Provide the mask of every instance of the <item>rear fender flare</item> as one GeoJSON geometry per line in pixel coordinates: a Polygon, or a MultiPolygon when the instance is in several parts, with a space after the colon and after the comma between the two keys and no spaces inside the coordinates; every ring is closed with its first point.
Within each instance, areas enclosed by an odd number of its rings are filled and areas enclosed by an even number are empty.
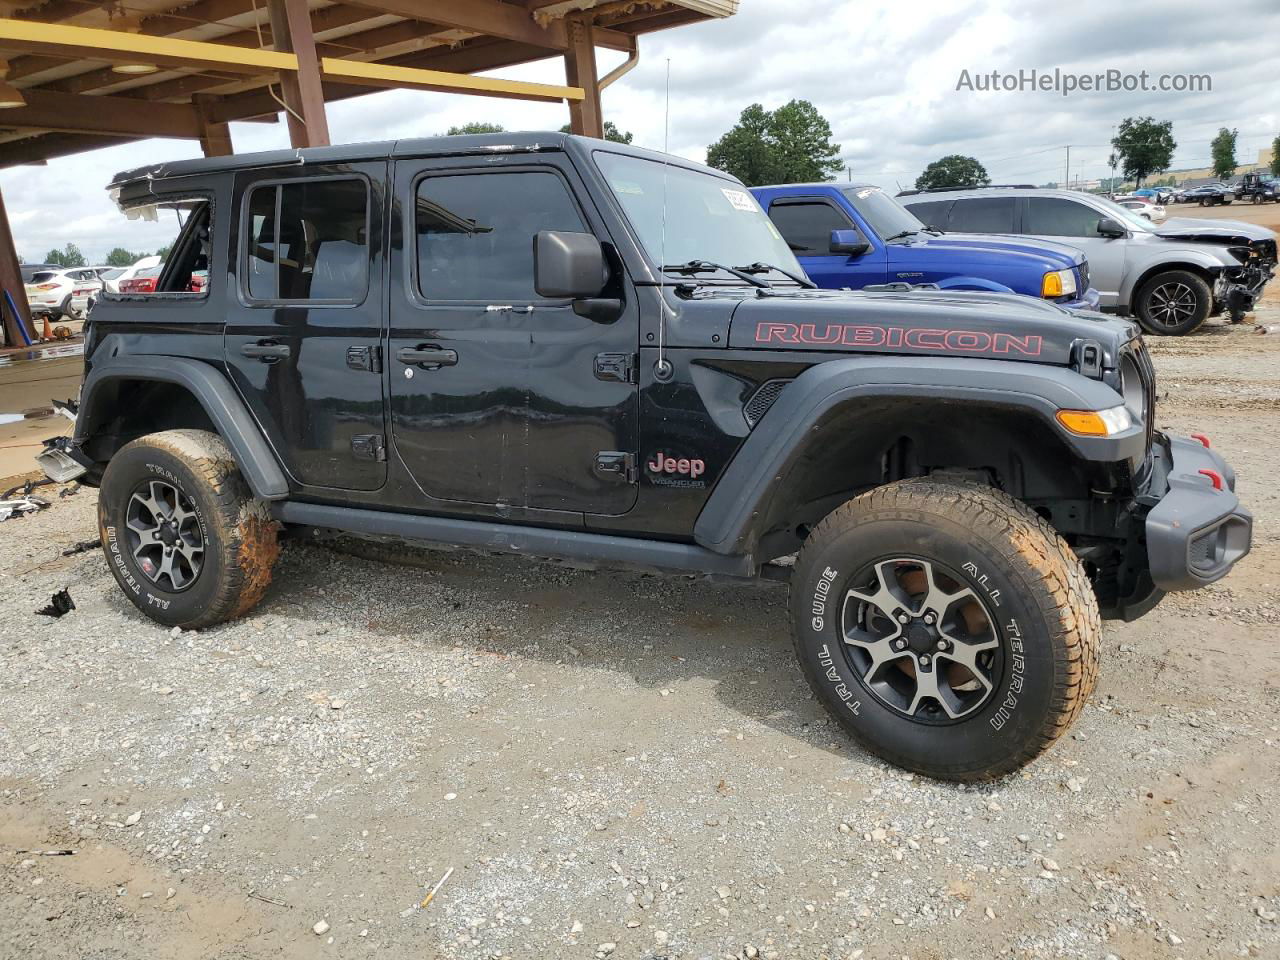
{"type": "Polygon", "coordinates": [[[82,387],[74,440],[78,447],[89,439],[105,392],[102,388],[113,381],[128,380],[165,382],[183,387],[195,397],[236,457],[237,464],[255,496],[265,500],[281,500],[289,494],[288,482],[272,450],[262,435],[259,427],[224,374],[210,364],[185,358],[131,355],[104,358],[95,362],[82,387]]]}
{"type": "Polygon", "coordinates": [[[1054,418],[1061,409],[1098,410],[1119,405],[1123,398],[1104,383],[1081,376],[1068,368],[975,358],[897,357],[851,357],[815,364],[788,385],[740,447],[721,477],[695,523],[694,540],[701,546],[721,554],[753,553],[772,500],[803,453],[809,437],[836,408],[874,398],[925,398],[962,403],[977,403],[1027,411],[1044,422],[1082,459],[1100,462],[1140,462],[1145,452],[1145,430],[1140,423],[1113,437],[1083,437],[1067,433],[1054,418]]]}

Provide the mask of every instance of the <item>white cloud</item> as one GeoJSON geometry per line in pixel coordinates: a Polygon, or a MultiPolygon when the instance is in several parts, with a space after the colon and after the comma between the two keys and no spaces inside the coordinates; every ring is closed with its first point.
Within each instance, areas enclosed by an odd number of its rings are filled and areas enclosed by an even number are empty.
{"type": "MultiPolygon", "coordinates": [[[[646,146],[662,148],[667,58],[671,69],[670,150],[697,160],[754,100],[773,108],[793,98],[810,99],[831,122],[853,177],[891,187],[910,184],[927,163],[949,152],[978,156],[998,182],[1044,182],[1062,177],[1067,143],[1071,145],[1071,175],[1104,176],[1113,128],[1126,115],[1149,115],[1174,121],[1177,166],[1205,165],[1212,136],[1223,125],[1240,129],[1239,158],[1252,161],[1280,130],[1273,75],[1275,37],[1280,34],[1280,7],[1272,0],[1233,0],[1229,15],[1206,14],[1202,0],[1131,0],[1124,4],[1049,0],[814,0],[804,5],[763,0],[744,0],[736,18],[641,37],[641,64],[604,93],[604,114],[646,146]],[[1213,92],[1084,94],[956,92],[959,71],[1054,69],[1076,72],[1208,73],[1213,77],[1213,92]]],[[[51,161],[48,166],[0,170],[0,182],[21,253],[32,260],[71,240],[97,259],[113,246],[152,249],[171,238],[169,224],[126,224],[101,189],[117,170],[199,154],[192,142],[153,140],[51,161]]],[[[512,129],[555,129],[568,120],[564,106],[396,90],[329,105],[330,128],[335,143],[433,135],[470,120],[491,120],[512,129]]],[[[233,124],[238,152],[287,146],[287,127],[280,124],[233,124]]],[[[500,72],[511,78],[563,83],[561,61],[550,60],[500,72]]],[[[601,73],[622,61],[616,52],[600,51],[601,73]]]]}

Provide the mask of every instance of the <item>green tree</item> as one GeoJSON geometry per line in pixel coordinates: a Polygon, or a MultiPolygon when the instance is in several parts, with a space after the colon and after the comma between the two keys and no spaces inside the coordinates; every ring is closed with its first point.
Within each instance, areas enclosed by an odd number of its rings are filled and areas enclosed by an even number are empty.
{"type": "Polygon", "coordinates": [[[47,263],[64,267],[82,267],[87,265],[84,255],[76,244],[68,242],[62,250],[52,249],[46,256],[47,263]]]}
{"type": "Polygon", "coordinates": [[[107,265],[115,267],[126,267],[132,265],[144,255],[136,254],[120,247],[116,247],[109,252],[106,257],[104,263],[107,265]]]}
{"type": "Polygon", "coordinates": [[[1110,141],[1123,167],[1125,178],[1133,178],[1139,186],[1147,175],[1167,170],[1177,145],[1172,135],[1172,121],[1157,122],[1150,116],[1138,118],[1126,118],[1120,123],[1116,136],[1110,141]]]}
{"type": "Polygon", "coordinates": [[[172,244],[166,244],[155,251],[155,256],[159,257],[162,261],[166,260],[172,248],[172,244]]]}
{"type": "Polygon", "coordinates": [[[916,189],[933,189],[951,187],[963,187],[984,186],[991,183],[990,177],[982,164],[975,158],[953,153],[929,164],[915,182],[916,189]]]}
{"type": "MultiPolygon", "coordinates": [[[[603,126],[605,140],[625,144],[631,144],[633,139],[633,135],[630,131],[625,132],[621,131],[612,121],[605,120],[603,126]]],[[[567,124],[560,128],[560,133],[571,133],[571,127],[567,124]]]]}
{"type": "Polygon", "coordinates": [[[749,186],[832,180],[843,167],[839,157],[840,145],[831,142],[832,131],[829,123],[809,101],[793,100],[773,111],[767,111],[759,104],[752,104],[742,111],[737,124],[707,149],[707,164],[736,176],[749,186]]]}
{"type": "Polygon", "coordinates": [[[1211,143],[1211,150],[1212,164],[1215,177],[1219,179],[1225,179],[1233,176],[1238,165],[1236,150],[1238,130],[1222,127],[1211,143]]]}
{"type": "Polygon", "coordinates": [[[506,131],[502,125],[479,121],[475,121],[458,126],[449,127],[446,135],[451,136],[473,134],[502,133],[506,131]]]}
{"type": "Polygon", "coordinates": [[[1271,155],[1270,170],[1273,175],[1280,176],[1280,136],[1277,136],[1273,141],[1271,148],[1271,155]]]}

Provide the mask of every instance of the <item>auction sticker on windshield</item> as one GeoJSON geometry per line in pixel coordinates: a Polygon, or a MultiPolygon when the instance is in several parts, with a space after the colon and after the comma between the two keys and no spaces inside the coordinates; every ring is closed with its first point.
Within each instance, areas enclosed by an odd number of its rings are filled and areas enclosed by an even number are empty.
{"type": "Polygon", "coordinates": [[[748,212],[755,212],[757,207],[750,195],[744,191],[728,188],[721,188],[721,191],[733,207],[738,210],[748,212]]]}

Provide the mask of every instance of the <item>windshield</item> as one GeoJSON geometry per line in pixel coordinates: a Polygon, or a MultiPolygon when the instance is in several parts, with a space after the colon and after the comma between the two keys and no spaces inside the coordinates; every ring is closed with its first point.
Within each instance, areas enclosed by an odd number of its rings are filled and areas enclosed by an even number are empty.
{"type": "Polygon", "coordinates": [[[899,202],[874,185],[844,188],[844,193],[860,215],[883,240],[925,229],[925,224],[899,202]]]}
{"type": "Polygon", "coordinates": [[[797,274],[804,273],[784,240],[750,193],[737,184],[706,173],[645,158],[596,151],[595,160],[650,259],[658,264],[674,265],[696,260],[741,267],[763,262],[797,274]]]}
{"type": "Polygon", "coordinates": [[[1095,202],[1102,207],[1107,214],[1129,228],[1145,232],[1155,232],[1155,228],[1152,223],[1131,210],[1112,200],[1102,197],[1094,197],[1095,202]]]}

